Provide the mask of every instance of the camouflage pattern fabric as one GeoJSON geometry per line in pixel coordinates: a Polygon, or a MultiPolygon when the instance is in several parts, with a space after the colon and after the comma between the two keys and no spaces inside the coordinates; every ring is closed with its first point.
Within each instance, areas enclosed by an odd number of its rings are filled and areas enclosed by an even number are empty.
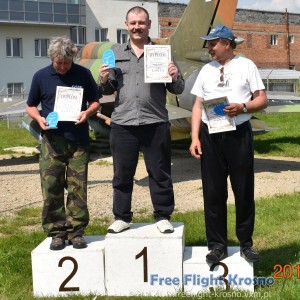
{"type": "Polygon", "coordinates": [[[64,237],[69,240],[78,235],[82,235],[89,222],[89,214],[87,204],[87,176],[89,156],[88,148],[73,144],[62,137],[58,135],[47,136],[44,133],[41,146],[41,153],[39,162],[41,183],[42,191],[44,202],[42,214],[42,225],[45,232],[50,236],[59,236],[64,237]],[[66,200],[66,206],[64,202],[65,189],[67,191],[66,200]]]}

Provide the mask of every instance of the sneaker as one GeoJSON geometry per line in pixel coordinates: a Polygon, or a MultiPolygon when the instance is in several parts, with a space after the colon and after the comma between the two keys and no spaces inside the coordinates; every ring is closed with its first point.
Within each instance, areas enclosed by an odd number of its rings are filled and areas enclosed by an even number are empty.
{"type": "Polygon", "coordinates": [[[65,245],[65,238],[59,237],[52,237],[52,240],[50,244],[50,250],[60,250],[64,249],[65,245]]]}
{"type": "Polygon", "coordinates": [[[243,247],[245,248],[241,248],[240,253],[241,257],[242,257],[248,262],[255,262],[259,260],[260,258],[260,256],[258,252],[256,251],[251,247],[243,247]]]}
{"type": "Polygon", "coordinates": [[[73,248],[78,249],[82,249],[87,247],[87,244],[83,237],[79,235],[75,237],[70,240],[69,241],[69,245],[73,245],[73,248]]]}
{"type": "Polygon", "coordinates": [[[214,248],[216,249],[212,249],[206,256],[206,261],[209,263],[216,263],[224,259],[228,256],[227,251],[224,250],[219,248],[214,248]]]}
{"type": "Polygon", "coordinates": [[[174,231],[174,229],[172,225],[169,221],[170,220],[164,219],[159,221],[158,222],[157,220],[156,225],[158,229],[161,233],[173,233],[174,231]]]}
{"type": "Polygon", "coordinates": [[[128,223],[122,220],[116,220],[115,222],[108,227],[108,233],[119,233],[130,228],[130,223],[128,223]]]}

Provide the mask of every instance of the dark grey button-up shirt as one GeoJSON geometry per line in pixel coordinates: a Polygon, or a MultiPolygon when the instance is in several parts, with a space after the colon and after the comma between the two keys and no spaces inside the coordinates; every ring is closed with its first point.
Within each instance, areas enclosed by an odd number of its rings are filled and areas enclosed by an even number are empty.
{"type": "Polygon", "coordinates": [[[127,125],[136,126],[168,121],[168,112],[166,108],[166,99],[167,89],[170,93],[177,94],[181,94],[184,89],[184,81],[179,70],[177,81],[168,83],[144,83],[144,55],[138,58],[129,44],[116,44],[112,46],[116,59],[116,67],[110,71],[109,79],[106,84],[100,84],[100,90],[103,95],[111,95],[116,91],[115,107],[111,117],[112,122],[121,125],[127,125]]]}

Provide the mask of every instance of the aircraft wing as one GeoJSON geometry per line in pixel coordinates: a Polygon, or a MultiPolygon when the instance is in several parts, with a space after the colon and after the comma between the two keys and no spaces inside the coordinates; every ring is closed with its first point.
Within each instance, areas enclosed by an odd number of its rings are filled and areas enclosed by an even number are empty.
{"type": "Polygon", "coordinates": [[[251,126],[252,127],[252,131],[254,135],[263,134],[276,129],[277,128],[270,127],[263,121],[254,116],[252,116],[250,120],[251,126]]]}
{"type": "Polygon", "coordinates": [[[274,101],[270,100],[269,103],[268,107],[265,110],[265,112],[270,113],[281,113],[300,112],[300,101],[299,104],[295,103],[278,101],[274,101]]]}
{"type": "Polygon", "coordinates": [[[269,104],[265,111],[269,113],[281,113],[296,112],[300,112],[300,96],[293,94],[286,93],[286,94],[278,92],[267,92],[267,95],[269,100],[269,104]]]}
{"type": "Polygon", "coordinates": [[[168,109],[169,120],[181,119],[182,118],[190,118],[191,116],[191,111],[185,109],[172,105],[166,105],[167,111],[168,109]]]}
{"type": "Polygon", "coordinates": [[[181,108],[167,103],[166,107],[168,111],[169,118],[169,122],[171,123],[170,131],[171,133],[172,140],[189,139],[190,139],[191,125],[191,111],[181,108]]]}

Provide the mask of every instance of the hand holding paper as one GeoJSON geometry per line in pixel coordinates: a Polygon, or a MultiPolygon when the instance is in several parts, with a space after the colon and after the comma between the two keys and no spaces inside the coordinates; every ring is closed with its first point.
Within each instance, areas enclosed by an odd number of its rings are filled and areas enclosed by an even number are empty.
{"type": "Polygon", "coordinates": [[[213,108],[213,109],[215,113],[216,114],[222,116],[226,115],[225,114],[223,110],[227,105],[228,107],[228,104],[220,104],[222,105],[218,105],[213,108]]]}

